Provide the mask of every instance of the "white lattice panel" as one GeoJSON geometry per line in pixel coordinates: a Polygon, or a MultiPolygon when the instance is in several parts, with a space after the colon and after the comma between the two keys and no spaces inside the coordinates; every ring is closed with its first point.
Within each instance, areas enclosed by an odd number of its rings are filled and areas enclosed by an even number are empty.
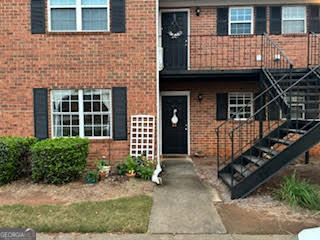
{"type": "Polygon", "coordinates": [[[139,156],[146,151],[146,155],[148,159],[154,159],[154,134],[155,122],[154,124],[155,119],[154,116],[146,115],[135,115],[131,116],[131,130],[130,151],[130,155],[133,156],[139,156]]]}

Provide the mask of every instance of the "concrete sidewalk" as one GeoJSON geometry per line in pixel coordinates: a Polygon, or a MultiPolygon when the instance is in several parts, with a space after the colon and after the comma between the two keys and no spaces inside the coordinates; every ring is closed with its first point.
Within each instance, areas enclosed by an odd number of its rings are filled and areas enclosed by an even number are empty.
{"type": "Polygon", "coordinates": [[[212,197],[213,199],[210,189],[203,185],[196,173],[191,159],[185,158],[181,159],[168,159],[164,160],[165,170],[163,177],[163,184],[155,188],[154,195],[154,200],[150,220],[148,233],[166,234],[176,233],[179,234],[203,234],[226,233],[226,231],[218,214],[213,204],[212,197]]]}
{"type": "Polygon", "coordinates": [[[180,235],[164,234],[166,235],[160,234],[126,234],[122,235],[112,234],[87,234],[71,233],[69,234],[37,234],[37,240],[98,240],[296,240],[297,238],[291,235],[253,235],[219,234],[212,234],[190,235],[192,234],[184,235],[180,235]]]}

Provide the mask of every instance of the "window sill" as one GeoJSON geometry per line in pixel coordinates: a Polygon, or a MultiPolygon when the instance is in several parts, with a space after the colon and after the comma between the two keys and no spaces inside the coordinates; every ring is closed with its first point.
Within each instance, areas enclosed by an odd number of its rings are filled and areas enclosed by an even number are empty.
{"type": "Polygon", "coordinates": [[[283,35],[281,36],[288,37],[304,37],[309,35],[306,33],[284,33],[280,35],[283,35]]]}
{"type": "Polygon", "coordinates": [[[47,34],[50,35],[108,35],[112,33],[111,31],[82,31],[84,32],[76,31],[48,31],[47,34]]]}
{"type": "Polygon", "coordinates": [[[257,34],[230,34],[227,36],[237,38],[241,37],[246,38],[257,36],[257,34]]]}

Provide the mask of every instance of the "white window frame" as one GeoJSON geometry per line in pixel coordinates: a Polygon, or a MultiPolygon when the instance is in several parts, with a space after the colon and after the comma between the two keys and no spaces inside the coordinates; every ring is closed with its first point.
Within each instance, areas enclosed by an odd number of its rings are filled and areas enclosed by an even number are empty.
{"type": "MultiPolygon", "coordinates": [[[[306,104],[304,103],[294,103],[290,105],[293,107],[302,107],[302,110],[304,111],[306,108],[306,104]]],[[[300,101],[299,98],[304,98],[304,96],[293,96],[292,98],[291,96],[291,101],[295,102],[299,102],[300,101]]],[[[302,112],[302,118],[291,118],[294,120],[305,120],[305,114],[306,114],[305,112],[302,112]]],[[[286,118],[283,114],[283,112],[280,108],[280,115],[282,120],[286,120],[286,118]]],[[[289,101],[290,103],[290,97],[286,96],[286,101],[289,101]]],[[[303,99],[302,101],[304,101],[303,99]]]]}
{"type": "Polygon", "coordinates": [[[254,26],[254,8],[249,6],[247,7],[233,7],[229,8],[229,12],[228,27],[228,34],[232,36],[243,35],[249,35],[253,34],[254,26]],[[251,21],[246,20],[238,21],[232,21],[231,18],[231,10],[235,10],[236,9],[250,9],[252,17],[251,16],[251,21]],[[240,23],[250,23],[251,25],[251,29],[249,34],[232,34],[231,31],[231,26],[234,22],[235,24],[240,23]]]}
{"type": "Polygon", "coordinates": [[[305,34],[307,31],[307,10],[306,6],[300,5],[297,5],[293,6],[283,6],[281,10],[282,19],[281,20],[281,30],[282,34],[305,34]],[[284,33],[284,21],[291,21],[289,20],[294,21],[304,21],[304,32],[288,33],[284,33]],[[285,19],[284,16],[284,12],[286,8],[291,8],[294,7],[303,7],[305,12],[305,17],[303,18],[299,18],[293,19],[295,18],[285,19]]]}
{"type": "MultiPolygon", "coordinates": [[[[112,93],[111,89],[105,88],[102,90],[108,90],[110,95],[110,108],[109,112],[110,116],[110,136],[84,136],[84,103],[83,99],[84,93],[84,89],[53,89],[50,91],[51,117],[51,137],[53,138],[57,138],[54,134],[54,122],[53,124],[54,118],[54,111],[53,96],[52,91],[67,90],[77,90],[78,92],[78,101],[79,107],[78,111],[79,117],[79,137],[81,138],[96,139],[112,139],[113,137],[113,127],[112,120],[113,122],[112,101],[112,93]]],[[[63,137],[65,136],[60,136],[63,137]]]]}
{"type": "Polygon", "coordinates": [[[76,5],[61,5],[51,6],[51,0],[47,0],[48,18],[48,31],[51,32],[110,32],[110,1],[112,0],[108,0],[107,5],[83,5],[81,4],[81,0],[76,0],[76,5]],[[82,30],[82,8],[107,8],[107,17],[108,19],[107,30],[82,30]],[[66,9],[66,8],[70,9],[71,8],[76,10],[76,30],[52,30],[51,27],[51,9],[66,9]]]}
{"type": "Polygon", "coordinates": [[[245,103],[240,105],[238,104],[230,104],[231,96],[232,95],[246,95],[246,94],[250,95],[250,103],[251,101],[250,110],[250,114],[252,117],[253,113],[254,106],[253,103],[253,92],[229,92],[228,95],[228,119],[230,119],[238,121],[246,120],[249,118],[231,118],[231,107],[238,107],[240,106],[241,108],[247,105],[245,103]]]}

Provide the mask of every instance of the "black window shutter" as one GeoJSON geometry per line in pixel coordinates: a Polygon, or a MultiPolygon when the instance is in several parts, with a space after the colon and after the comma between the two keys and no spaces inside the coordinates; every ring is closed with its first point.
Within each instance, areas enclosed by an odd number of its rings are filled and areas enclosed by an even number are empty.
{"type": "Polygon", "coordinates": [[[272,102],[268,107],[268,119],[271,120],[280,120],[280,108],[276,102],[276,101],[272,102]]]}
{"type": "Polygon", "coordinates": [[[111,11],[112,11],[111,15],[112,21],[111,19],[112,32],[117,33],[124,33],[126,30],[126,21],[125,4],[125,0],[111,0],[111,11]]]}
{"type": "Polygon", "coordinates": [[[228,93],[217,93],[216,96],[216,120],[226,120],[228,117],[228,93]]]}
{"type": "Polygon", "coordinates": [[[229,9],[227,8],[217,8],[217,35],[224,36],[224,35],[228,35],[228,18],[229,12],[228,14],[229,9]]]}
{"type": "Polygon", "coordinates": [[[264,34],[266,31],[266,7],[256,7],[255,9],[256,13],[255,24],[255,34],[264,34]]]}
{"type": "Polygon", "coordinates": [[[44,34],[45,32],[45,0],[31,0],[31,33],[34,34],[44,34]]]}
{"type": "Polygon", "coordinates": [[[45,139],[49,137],[48,132],[48,90],[45,88],[34,88],[33,90],[34,104],[34,133],[35,137],[41,140],[45,139]]]}
{"type": "MultiPolygon", "coordinates": [[[[262,108],[264,105],[265,107],[266,101],[265,94],[261,95],[262,96],[258,97],[260,94],[261,93],[256,93],[254,97],[255,98],[257,97],[259,98],[255,99],[254,104],[254,112],[256,112],[262,108]]],[[[260,111],[255,117],[255,120],[266,120],[266,113],[264,108],[262,111],[261,109],[261,113],[260,111]]]]}
{"type": "Polygon", "coordinates": [[[320,6],[318,5],[310,5],[309,8],[309,31],[312,32],[319,33],[320,31],[320,6]]]}
{"type": "Polygon", "coordinates": [[[282,8],[279,6],[275,7],[270,7],[270,34],[277,34],[277,35],[281,34],[282,12],[281,14],[282,8]]]}
{"type": "Polygon", "coordinates": [[[112,89],[112,96],[113,116],[113,139],[116,140],[127,140],[127,88],[125,87],[115,87],[113,88],[112,89]]]}

